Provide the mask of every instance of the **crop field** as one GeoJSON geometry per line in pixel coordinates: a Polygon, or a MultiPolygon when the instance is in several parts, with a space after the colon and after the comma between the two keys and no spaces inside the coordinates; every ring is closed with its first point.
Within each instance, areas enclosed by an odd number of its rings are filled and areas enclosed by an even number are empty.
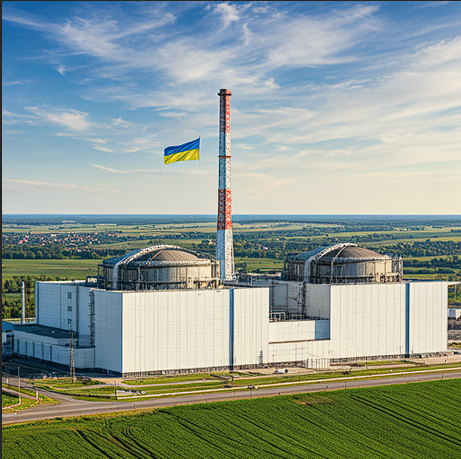
{"type": "Polygon", "coordinates": [[[64,277],[71,279],[84,279],[88,276],[93,276],[97,275],[97,266],[102,260],[69,259],[59,260],[55,260],[7,259],[2,259],[2,278],[5,279],[13,276],[28,275],[34,276],[45,275],[64,277]]]}
{"type": "Polygon", "coordinates": [[[247,269],[249,271],[253,271],[257,269],[264,270],[279,270],[283,269],[284,264],[284,260],[279,260],[267,258],[242,258],[236,257],[235,262],[238,263],[242,263],[242,262],[246,263],[247,269]]]}
{"type": "Polygon", "coordinates": [[[98,249],[123,249],[127,251],[143,248],[150,245],[164,244],[173,245],[179,245],[190,249],[193,243],[198,244],[201,242],[201,239],[181,239],[167,238],[163,239],[162,236],[155,236],[149,241],[144,240],[134,241],[127,241],[107,244],[103,244],[97,245],[98,249]]]}
{"type": "Polygon", "coordinates": [[[186,406],[146,411],[140,413],[83,417],[66,420],[54,420],[4,427],[2,457],[6,459],[37,458],[151,458],[303,458],[405,458],[458,459],[461,455],[461,438],[459,432],[461,421],[461,398],[456,396],[461,390],[461,380],[447,380],[432,382],[309,394],[186,406]]]}

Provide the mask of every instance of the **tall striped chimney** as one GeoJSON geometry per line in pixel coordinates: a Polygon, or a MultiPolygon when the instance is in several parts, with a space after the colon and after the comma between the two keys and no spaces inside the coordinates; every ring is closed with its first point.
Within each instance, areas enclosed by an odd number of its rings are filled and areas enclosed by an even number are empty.
{"type": "Polygon", "coordinates": [[[220,97],[220,119],[219,142],[219,179],[218,202],[217,237],[217,248],[216,257],[220,264],[220,280],[229,280],[233,278],[234,272],[234,258],[233,245],[232,222],[231,189],[231,165],[230,161],[231,157],[230,120],[230,101],[231,91],[226,89],[221,89],[218,94],[220,97]]]}

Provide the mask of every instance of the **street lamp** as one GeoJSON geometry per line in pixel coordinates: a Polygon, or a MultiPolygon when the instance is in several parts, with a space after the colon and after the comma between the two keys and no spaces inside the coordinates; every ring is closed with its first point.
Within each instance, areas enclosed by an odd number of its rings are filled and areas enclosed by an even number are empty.
{"type": "Polygon", "coordinates": [[[21,399],[20,384],[20,366],[18,366],[18,385],[19,399],[19,403],[21,403],[21,399]]]}

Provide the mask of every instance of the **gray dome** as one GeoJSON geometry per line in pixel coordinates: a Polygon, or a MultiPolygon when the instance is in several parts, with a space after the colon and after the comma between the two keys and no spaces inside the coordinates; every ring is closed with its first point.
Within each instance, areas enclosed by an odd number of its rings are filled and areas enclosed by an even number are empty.
{"type": "Polygon", "coordinates": [[[195,261],[199,260],[198,256],[190,252],[184,250],[176,249],[160,249],[143,255],[138,258],[137,257],[137,261],[146,261],[150,262],[155,261],[173,261],[177,262],[184,261],[195,261]]]}
{"type": "Polygon", "coordinates": [[[286,260],[284,278],[288,280],[302,281],[310,283],[356,283],[397,282],[401,281],[403,273],[401,259],[394,259],[387,255],[381,254],[369,249],[349,243],[341,243],[328,246],[318,247],[308,252],[288,256],[286,260]]]}
{"type": "Polygon", "coordinates": [[[389,255],[380,254],[372,250],[363,247],[353,246],[348,246],[344,247],[340,247],[333,250],[322,256],[319,260],[331,261],[332,259],[336,259],[336,262],[353,262],[361,260],[371,260],[390,259],[389,255]]]}
{"type": "Polygon", "coordinates": [[[133,264],[133,263],[147,265],[158,262],[194,262],[204,260],[199,258],[196,254],[181,247],[168,245],[159,245],[133,251],[121,257],[110,258],[103,261],[103,266],[113,266],[120,263],[126,266],[133,264]]]}
{"type": "Polygon", "coordinates": [[[216,288],[218,284],[218,277],[216,271],[218,266],[218,262],[205,258],[200,258],[199,254],[178,246],[166,245],[158,245],[135,250],[121,257],[104,260],[102,264],[103,273],[98,284],[102,287],[117,290],[183,289],[216,288]]]}

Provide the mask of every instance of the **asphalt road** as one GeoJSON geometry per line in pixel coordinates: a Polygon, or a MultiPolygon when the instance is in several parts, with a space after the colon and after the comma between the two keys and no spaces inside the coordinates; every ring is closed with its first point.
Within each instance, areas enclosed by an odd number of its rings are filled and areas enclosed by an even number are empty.
{"type": "Polygon", "coordinates": [[[97,402],[74,399],[68,396],[60,395],[43,390],[39,393],[60,400],[60,405],[41,405],[15,413],[3,414],[2,419],[2,425],[28,422],[59,417],[71,417],[103,413],[118,412],[143,409],[168,407],[178,405],[202,403],[292,394],[306,392],[313,392],[339,390],[354,388],[390,385],[447,379],[461,378],[461,371],[430,372],[415,372],[411,374],[375,379],[346,380],[336,381],[314,382],[292,386],[284,386],[263,388],[251,390],[235,390],[211,393],[163,398],[150,398],[145,400],[132,402],[97,402]]]}

